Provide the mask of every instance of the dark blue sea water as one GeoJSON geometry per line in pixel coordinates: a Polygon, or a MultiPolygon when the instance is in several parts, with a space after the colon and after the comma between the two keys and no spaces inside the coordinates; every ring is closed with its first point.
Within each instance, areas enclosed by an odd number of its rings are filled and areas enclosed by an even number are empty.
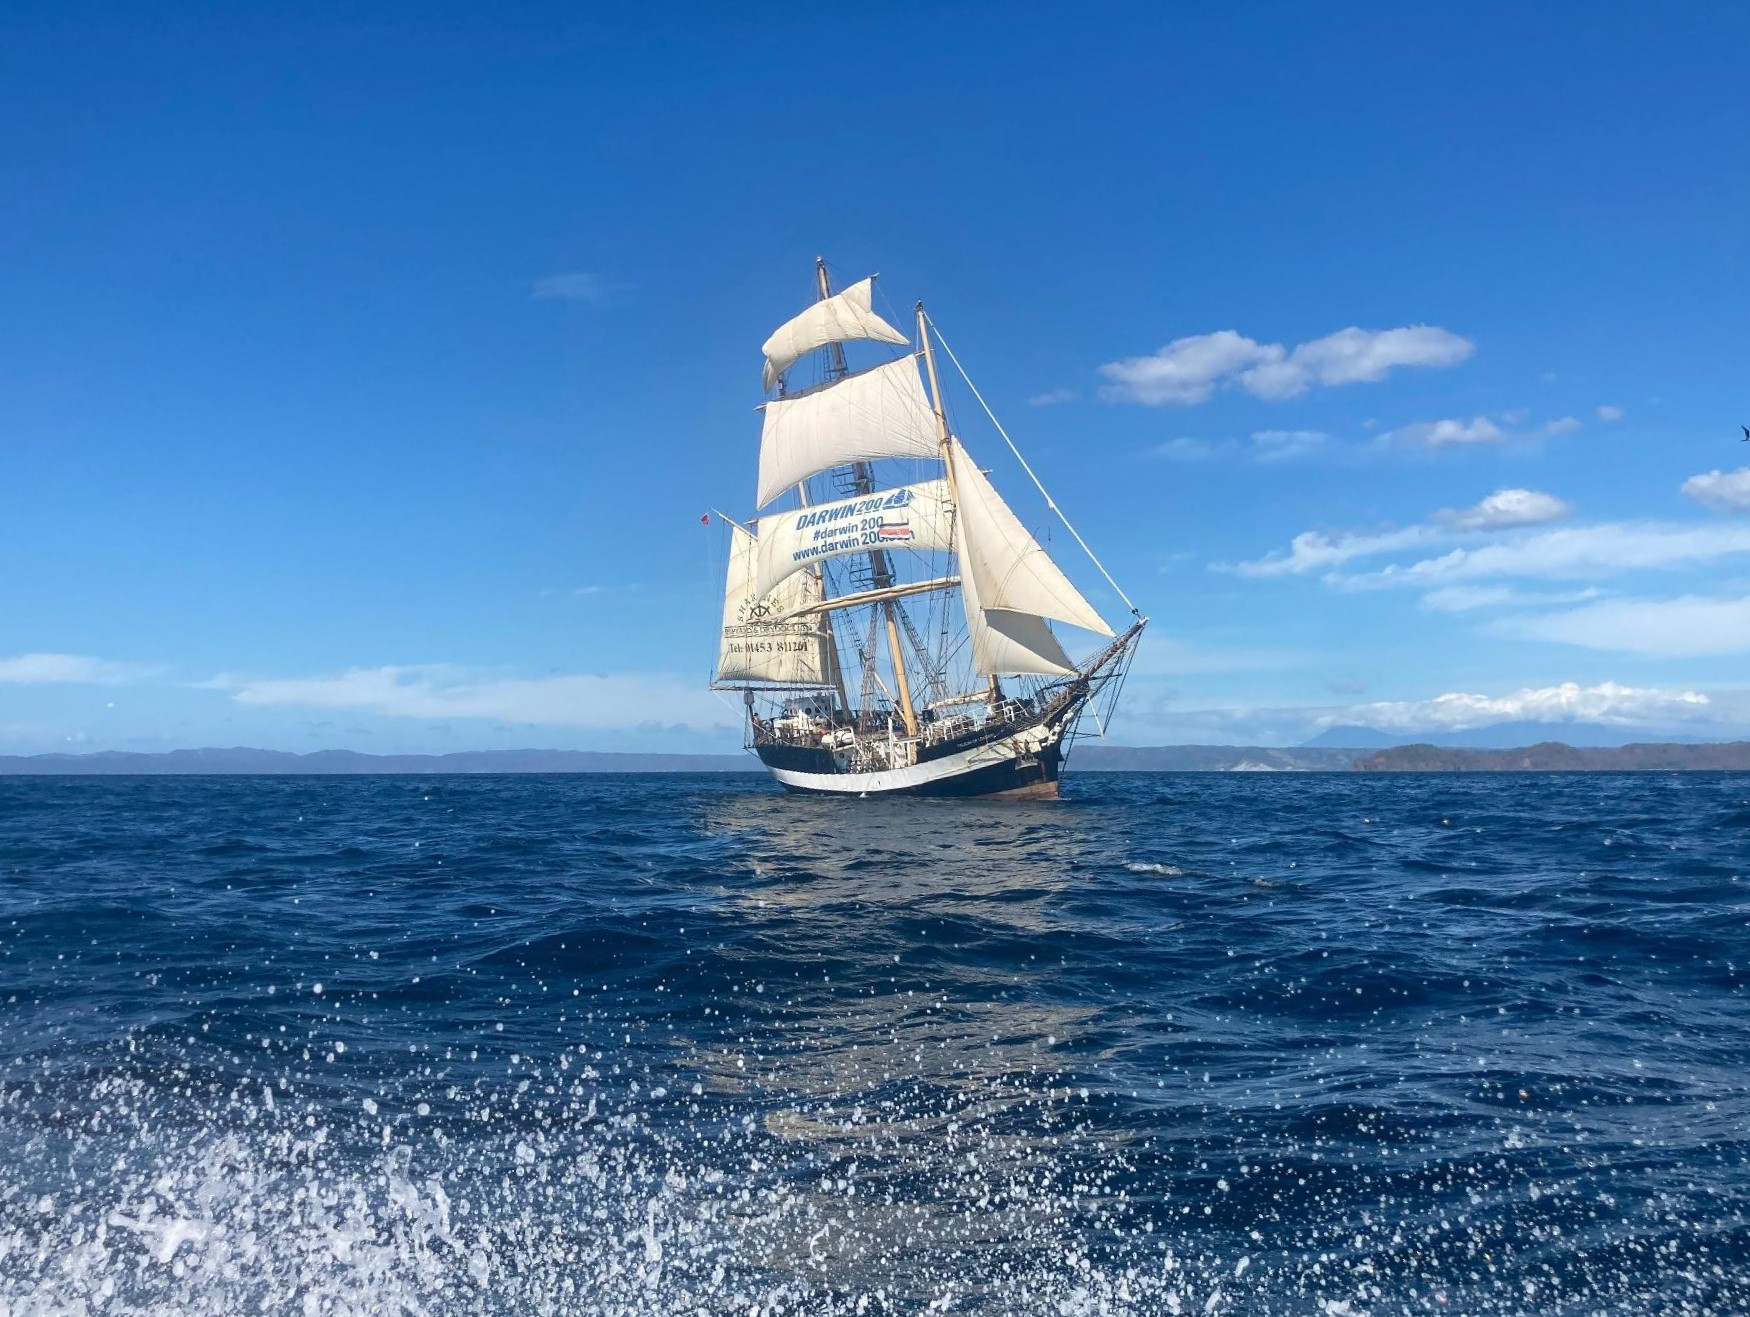
{"type": "Polygon", "coordinates": [[[1750,1310],[1750,782],[1729,776],[1237,776],[1072,776],[1063,803],[1025,804],[789,799],[752,777],[507,777],[0,779],[0,1313],[580,1314],[1729,1313],[1750,1310]]]}

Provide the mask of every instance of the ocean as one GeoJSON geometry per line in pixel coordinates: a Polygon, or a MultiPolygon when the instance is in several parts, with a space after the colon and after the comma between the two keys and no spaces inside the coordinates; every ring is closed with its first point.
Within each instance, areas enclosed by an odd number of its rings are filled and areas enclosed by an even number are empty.
{"type": "Polygon", "coordinates": [[[1060,803],[794,799],[750,775],[0,779],[0,1314],[1028,1314],[1745,1313],[1750,1293],[1750,778],[1725,775],[1074,775],[1060,803]]]}

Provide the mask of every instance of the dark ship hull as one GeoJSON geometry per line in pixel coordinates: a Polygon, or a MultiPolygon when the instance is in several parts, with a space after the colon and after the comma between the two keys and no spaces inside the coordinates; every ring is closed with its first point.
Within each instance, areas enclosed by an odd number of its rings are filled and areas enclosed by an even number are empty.
{"type": "Polygon", "coordinates": [[[769,723],[754,717],[751,747],[786,791],[858,797],[881,794],[962,798],[1057,799],[1067,746],[1085,709],[1111,682],[1122,677],[1145,623],[1140,619],[1069,680],[1053,684],[1026,698],[1005,698],[992,684],[990,714],[982,723],[966,716],[929,714],[915,738],[902,736],[891,713],[880,726],[850,722],[832,705],[799,704],[789,716],[769,723]]]}
{"type": "Polygon", "coordinates": [[[930,756],[926,748],[915,764],[864,772],[846,771],[832,749],[771,743],[755,745],[755,751],[781,785],[791,792],[842,795],[896,794],[930,797],[1005,797],[1019,799],[1056,799],[1063,756],[1060,740],[1037,746],[1017,746],[1011,739],[930,756]]]}

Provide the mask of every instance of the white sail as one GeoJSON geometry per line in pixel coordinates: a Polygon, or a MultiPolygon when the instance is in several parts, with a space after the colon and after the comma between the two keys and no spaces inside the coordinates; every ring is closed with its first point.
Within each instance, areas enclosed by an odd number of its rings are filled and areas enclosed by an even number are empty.
{"type": "Polygon", "coordinates": [[[1073,675],[1075,666],[1044,621],[1035,615],[983,608],[975,573],[967,568],[967,556],[963,550],[960,582],[970,639],[973,670],[983,677],[1010,674],[1073,675]]]}
{"type": "Polygon", "coordinates": [[[890,549],[946,550],[952,547],[953,508],[946,479],[936,479],[760,518],[754,593],[764,595],[786,577],[812,563],[847,554],[890,549]]]}
{"type": "Polygon", "coordinates": [[[1114,632],[1021,523],[957,441],[949,446],[959,506],[961,569],[962,580],[973,579],[982,609],[1057,620],[1109,636],[1114,632]]]}
{"type": "Polygon", "coordinates": [[[822,591],[818,575],[803,571],[786,578],[775,590],[763,594],[754,588],[759,541],[741,528],[733,526],[717,672],[717,681],[757,681],[791,685],[824,685],[832,680],[825,632],[818,617],[808,616],[776,623],[765,621],[820,602],[822,591]]]}
{"type": "Polygon", "coordinates": [[[784,371],[806,354],[832,343],[865,340],[904,345],[908,338],[871,310],[873,276],[850,286],[837,295],[820,300],[776,330],[762,346],[765,355],[764,386],[769,392],[784,371]]]}
{"type": "Polygon", "coordinates": [[[849,463],[891,457],[935,457],[939,454],[934,415],[924,393],[916,362],[908,356],[795,398],[775,400],[765,405],[756,506],[762,507],[812,474],[849,463]]]}

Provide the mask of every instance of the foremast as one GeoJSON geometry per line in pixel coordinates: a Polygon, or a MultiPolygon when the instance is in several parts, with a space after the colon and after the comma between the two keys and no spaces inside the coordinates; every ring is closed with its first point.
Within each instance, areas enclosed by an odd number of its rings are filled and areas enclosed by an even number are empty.
{"type": "MultiPolygon", "coordinates": [[[[932,407],[937,424],[942,462],[953,505],[958,508],[960,503],[951,450],[953,439],[948,426],[938,371],[930,331],[930,324],[921,298],[915,305],[915,312],[918,340],[922,347],[932,407]]],[[[986,674],[988,700],[993,709],[1001,699],[1000,683],[997,674],[986,674]]]]}
{"type": "MultiPolygon", "coordinates": [[[[823,640],[822,652],[830,666],[833,687],[841,708],[851,707],[844,681],[836,636],[829,611],[823,609],[819,615],[819,625],[823,640]]],[[[842,378],[848,371],[841,344],[833,341],[830,346],[835,379],[842,378]]],[[[823,258],[817,257],[817,283],[820,301],[831,296],[823,258]]],[[[818,565],[809,569],[819,583],[822,602],[830,599],[824,569],[818,565]]],[[[800,506],[807,507],[810,502],[807,480],[801,480],[795,487],[800,506]]],[[[744,699],[751,713],[754,693],[750,689],[744,699]]],[[[781,376],[778,382],[780,397],[784,389],[784,382],[781,376]]]]}

